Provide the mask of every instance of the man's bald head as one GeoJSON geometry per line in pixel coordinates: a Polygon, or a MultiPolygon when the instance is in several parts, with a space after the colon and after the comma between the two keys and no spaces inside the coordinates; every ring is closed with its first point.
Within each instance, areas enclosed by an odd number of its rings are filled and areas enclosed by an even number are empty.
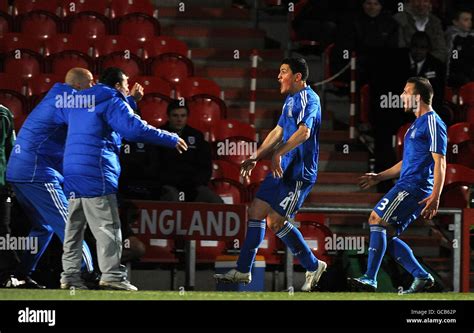
{"type": "Polygon", "coordinates": [[[73,68],[67,72],[65,79],[65,83],[77,90],[83,90],[89,88],[93,86],[93,77],[92,73],[88,70],[83,68],[73,68]]]}

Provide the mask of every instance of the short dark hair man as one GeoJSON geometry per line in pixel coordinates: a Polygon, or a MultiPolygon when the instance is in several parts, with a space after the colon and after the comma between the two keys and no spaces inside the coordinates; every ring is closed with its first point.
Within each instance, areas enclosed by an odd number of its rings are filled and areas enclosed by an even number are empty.
{"type": "Polygon", "coordinates": [[[375,291],[377,287],[377,274],[386,250],[415,278],[412,285],[405,293],[417,293],[434,285],[434,279],[418,262],[409,246],[405,242],[398,238],[407,227],[421,215],[429,220],[437,214],[439,202],[445,178],[447,141],[446,126],[430,105],[433,98],[433,89],[428,79],[421,77],[413,77],[407,80],[402,96],[405,112],[413,112],[417,118],[405,134],[403,159],[392,167],[378,174],[368,173],[360,178],[360,185],[364,190],[382,181],[399,177],[396,184],[375,206],[369,218],[370,236],[367,271],[362,277],[349,279],[350,283],[358,290],[375,291]]]}
{"type": "Polygon", "coordinates": [[[300,231],[289,221],[296,213],[313,187],[317,179],[319,144],[318,140],[321,123],[321,112],[319,96],[306,83],[309,72],[305,58],[287,58],[282,61],[278,78],[281,94],[287,94],[283,109],[277,125],[267,136],[255,155],[243,162],[241,166],[241,173],[242,177],[248,177],[259,160],[270,154],[272,158],[271,172],[261,184],[255,198],[250,206],[248,227],[245,241],[241,249],[236,269],[231,270],[224,274],[215,274],[217,281],[251,283],[251,269],[258,249],[264,238],[266,226],[270,228],[289,248],[306,270],[306,280],[301,289],[306,292],[312,291],[316,286],[322,274],[326,270],[327,264],[323,261],[317,259],[305,241],[300,231]]]}
{"type": "Polygon", "coordinates": [[[99,84],[80,93],[80,99],[93,101],[92,105],[73,108],[68,114],[68,132],[64,157],[64,187],[69,199],[69,212],[62,257],[63,271],[61,278],[61,289],[67,289],[71,287],[87,289],[80,276],[80,244],[84,236],[85,223],[88,224],[97,242],[99,267],[102,273],[99,286],[103,288],[137,291],[136,287],[126,280],[126,270],[120,266],[122,251],[122,238],[120,230],[120,222],[116,197],[120,172],[119,156],[122,136],[130,141],[135,141],[167,146],[182,152],[187,149],[186,143],[176,135],[150,126],[134,113],[127,100],[128,91],[128,77],[118,68],[104,70],[99,84]]]}
{"type": "Polygon", "coordinates": [[[168,105],[167,112],[168,119],[167,123],[160,128],[167,131],[178,134],[188,145],[188,150],[182,154],[178,154],[174,151],[161,148],[157,148],[158,152],[158,173],[160,180],[162,194],[159,200],[168,201],[183,201],[217,203],[223,203],[222,199],[217,195],[207,186],[211,176],[212,170],[212,162],[210,148],[209,144],[205,140],[202,132],[188,125],[189,113],[189,109],[184,99],[174,100],[168,105]]]}

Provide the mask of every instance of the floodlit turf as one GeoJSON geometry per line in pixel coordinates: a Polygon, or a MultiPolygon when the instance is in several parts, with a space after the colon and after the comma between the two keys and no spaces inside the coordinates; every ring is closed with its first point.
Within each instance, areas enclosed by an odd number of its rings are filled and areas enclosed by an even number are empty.
{"type": "Polygon", "coordinates": [[[390,293],[321,293],[317,292],[311,293],[306,293],[296,292],[291,295],[286,292],[187,292],[181,293],[177,291],[141,291],[135,292],[113,291],[89,290],[84,291],[78,290],[73,293],[71,291],[57,290],[18,290],[0,289],[0,300],[474,300],[474,293],[424,293],[413,295],[401,295],[390,293]]]}

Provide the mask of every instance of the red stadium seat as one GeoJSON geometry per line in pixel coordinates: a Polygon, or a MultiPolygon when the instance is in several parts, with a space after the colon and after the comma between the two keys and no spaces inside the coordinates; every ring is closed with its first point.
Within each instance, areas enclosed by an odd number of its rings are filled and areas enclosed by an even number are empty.
{"type": "Polygon", "coordinates": [[[88,55],[89,56],[93,55],[93,40],[85,38],[75,38],[74,35],[68,34],[56,34],[55,38],[51,38],[45,39],[42,43],[42,56],[49,56],[53,54],[59,53],[63,51],[78,51],[88,55]]]}
{"type": "Polygon", "coordinates": [[[126,54],[123,52],[114,52],[99,59],[99,63],[100,65],[99,69],[102,70],[108,67],[117,67],[122,69],[129,78],[134,78],[134,77],[142,74],[142,63],[140,59],[136,55],[132,54],[126,54]]]}
{"type": "Polygon", "coordinates": [[[146,250],[144,256],[140,260],[143,262],[163,263],[170,264],[178,263],[179,259],[176,255],[175,241],[172,239],[157,239],[146,237],[140,234],[135,234],[145,245],[146,250]]]}
{"type": "Polygon", "coordinates": [[[194,71],[193,67],[193,63],[187,58],[181,55],[177,54],[171,54],[163,54],[157,57],[150,59],[150,67],[151,75],[158,76],[170,82],[175,84],[179,82],[183,79],[192,76],[194,71]]]}
{"type": "MultiPolygon", "coordinates": [[[[316,222],[308,221],[301,221],[298,228],[303,235],[305,240],[311,249],[315,256],[319,259],[329,263],[331,262],[331,258],[328,253],[328,251],[325,246],[327,236],[328,237],[332,237],[332,233],[329,228],[322,224],[316,222]]],[[[295,264],[301,264],[298,260],[295,259],[295,264]]]]}
{"type": "Polygon", "coordinates": [[[112,0],[110,6],[110,16],[113,18],[121,17],[133,13],[140,13],[148,15],[157,18],[158,13],[154,6],[149,1],[145,0],[130,0],[126,1],[122,0],[112,0]]]}
{"type": "Polygon", "coordinates": [[[211,139],[212,142],[217,141],[222,141],[228,138],[237,138],[244,139],[248,141],[257,141],[256,132],[254,128],[248,124],[235,120],[222,120],[213,127],[212,126],[211,139]]]}
{"type": "Polygon", "coordinates": [[[210,188],[223,199],[224,203],[229,204],[237,204],[244,203],[246,198],[246,192],[242,185],[237,182],[234,182],[230,180],[212,180],[210,183],[210,188]]]}
{"type": "Polygon", "coordinates": [[[234,138],[229,138],[224,141],[218,142],[214,144],[214,148],[215,156],[220,159],[228,161],[236,165],[236,166],[240,166],[243,161],[249,158],[256,151],[257,143],[254,141],[249,141],[244,139],[234,138]],[[231,150],[234,149],[234,151],[231,150]]]}
{"type": "Polygon", "coordinates": [[[158,128],[166,123],[167,119],[167,107],[171,100],[169,97],[156,93],[152,93],[150,94],[146,94],[143,98],[138,104],[139,110],[140,110],[141,118],[146,121],[151,125],[158,128]]]}
{"type": "Polygon", "coordinates": [[[33,11],[44,11],[57,16],[60,16],[61,11],[61,7],[58,1],[54,0],[37,0],[33,1],[27,0],[23,0],[21,1],[14,1],[14,11],[15,15],[20,15],[29,13],[33,11]]]}
{"type": "Polygon", "coordinates": [[[66,21],[69,27],[68,31],[77,38],[99,39],[103,37],[108,33],[109,27],[109,23],[106,17],[98,14],[93,14],[85,12],[84,13],[80,13],[70,17],[66,21]]]}
{"type": "Polygon", "coordinates": [[[229,179],[236,182],[240,182],[240,171],[239,167],[227,161],[223,160],[213,160],[212,163],[212,174],[211,179],[229,179]]]}
{"type": "Polygon", "coordinates": [[[11,18],[6,13],[2,12],[0,12],[0,36],[1,36],[11,31],[11,18]]]}
{"type": "Polygon", "coordinates": [[[221,93],[221,89],[214,81],[207,79],[199,77],[188,77],[183,79],[175,85],[176,93],[176,98],[188,98],[197,95],[210,95],[215,97],[220,98],[221,93]]]}
{"type": "Polygon", "coordinates": [[[30,50],[23,49],[13,51],[7,54],[4,60],[4,72],[8,74],[19,76],[23,78],[29,78],[40,73],[42,68],[42,64],[40,59],[40,55],[30,50]]]}
{"type": "Polygon", "coordinates": [[[128,38],[142,42],[146,42],[148,40],[152,40],[154,36],[160,35],[160,27],[158,21],[152,17],[144,14],[136,13],[132,13],[134,14],[129,14],[119,19],[118,24],[118,35],[129,37],[128,38]]]}
{"type": "Polygon", "coordinates": [[[14,74],[10,74],[0,73],[0,89],[9,90],[11,90],[19,93],[26,96],[28,94],[27,83],[27,79],[25,78],[18,77],[18,76],[14,74]]]}
{"type": "Polygon", "coordinates": [[[258,255],[263,255],[265,259],[265,263],[268,265],[278,265],[282,263],[283,255],[285,252],[285,246],[281,240],[271,231],[267,230],[264,239],[260,245],[258,251],[258,255]]]}
{"type": "Polygon", "coordinates": [[[395,148],[396,152],[397,160],[401,160],[403,156],[403,151],[405,135],[412,123],[408,123],[403,125],[398,129],[396,137],[396,146],[395,148]]]}
{"type": "Polygon", "coordinates": [[[21,20],[21,32],[26,35],[37,38],[51,38],[59,32],[60,22],[58,17],[54,15],[47,12],[39,11],[35,11],[22,15],[21,20]]]}
{"type": "Polygon", "coordinates": [[[441,197],[440,204],[441,207],[467,208],[469,200],[469,187],[474,185],[474,170],[458,164],[448,164],[446,168],[446,174],[443,192],[441,197]]]}
{"type": "Polygon", "coordinates": [[[450,103],[450,104],[454,104],[456,103],[456,99],[457,97],[455,92],[453,88],[451,87],[445,86],[444,95],[444,101],[450,103]]]}
{"type": "Polygon", "coordinates": [[[27,116],[27,102],[26,98],[22,95],[14,91],[8,90],[0,90],[0,103],[8,108],[13,113],[14,117],[15,131],[18,132],[23,123],[27,116]]]}
{"type": "Polygon", "coordinates": [[[42,95],[48,92],[55,83],[60,83],[65,81],[65,75],[47,74],[41,74],[33,77],[28,80],[28,96],[37,95],[42,95]]]}
{"type": "Polygon", "coordinates": [[[251,175],[248,179],[244,179],[244,184],[251,185],[259,185],[266,177],[271,171],[271,161],[267,160],[260,160],[252,171],[251,175]]]}
{"type": "Polygon", "coordinates": [[[196,95],[189,99],[187,102],[190,113],[188,121],[193,125],[199,128],[205,129],[205,132],[210,132],[210,128],[216,125],[220,120],[225,118],[226,112],[226,108],[225,103],[218,98],[212,96],[202,95],[196,95]]]}
{"type": "Polygon", "coordinates": [[[141,46],[142,50],[140,56],[144,59],[146,59],[158,56],[162,54],[169,53],[179,54],[186,57],[188,53],[188,49],[187,45],[183,42],[172,37],[166,36],[155,36],[145,41],[141,46]]]}
{"type": "Polygon", "coordinates": [[[1,0],[0,3],[0,11],[10,15],[14,14],[13,13],[13,5],[11,5],[5,0],[1,0]]]}
{"type": "Polygon", "coordinates": [[[449,161],[453,163],[460,164],[470,168],[474,168],[474,124],[464,122],[462,123],[458,123],[453,125],[448,128],[448,141],[449,145],[448,152],[449,161]]]}
{"type": "Polygon", "coordinates": [[[109,0],[95,0],[91,1],[77,0],[72,0],[65,3],[62,8],[62,13],[63,17],[68,17],[76,14],[85,12],[99,14],[105,16],[109,15],[109,0]]]}
{"type": "Polygon", "coordinates": [[[43,41],[38,39],[34,37],[19,33],[6,33],[2,35],[0,34],[0,52],[7,53],[14,50],[21,49],[27,49],[33,51],[37,53],[42,54],[44,48],[43,41]]]}
{"type": "Polygon", "coordinates": [[[227,245],[225,241],[211,240],[196,240],[196,263],[214,263],[217,256],[225,255],[227,252],[227,245]]]}
{"type": "Polygon", "coordinates": [[[173,89],[170,84],[166,81],[160,78],[151,76],[137,76],[130,80],[129,81],[129,85],[130,89],[136,81],[143,86],[145,94],[154,93],[158,93],[165,96],[170,97],[172,96],[173,89]]]}
{"type": "Polygon", "coordinates": [[[64,51],[54,54],[47,58],[49,71],[57,75],[64,77],[69,70],[76,67],[85,68],[89,69],[91,72],[94,71],[94,67],[92,59],[84,53],[77,51],[70,50],[64,51]]]}
{"type": "Polygon", "coordinates": [[[132,54],[138,55],[140,51],[140,47],[138,42],[124,36],[109,35],[93,41],[94,51],[94,57],[99,57],[107,55],[111,53],[119,52],[123,52],[127,50],[132,54]]]}
{"type": "MultiPolygon", "coordinates": [[[[316,46],[320,44],[321,43],[315,40],[308,40],[300,37],[297,33],[292,27],[292,24],[289,25],[290,29],[290,38],[292,42],[295,42],[302,46],[316,46]]],[[[308,3],[308,0],[302,0],[297,2],[294,6],[294,10],[290,13],[291,17],[291,21],[294,21],[295,19],[308,3]]],[[[281,1],[275,0],[270,1],[275,4],[281,5],[281,1]]]]}
{"type": "Polygon", "coordinates": [[[470,106],[474,105],[474,82],[469,82],[461,87],[459,91],[460,100],[460,104],[470,106]]]}

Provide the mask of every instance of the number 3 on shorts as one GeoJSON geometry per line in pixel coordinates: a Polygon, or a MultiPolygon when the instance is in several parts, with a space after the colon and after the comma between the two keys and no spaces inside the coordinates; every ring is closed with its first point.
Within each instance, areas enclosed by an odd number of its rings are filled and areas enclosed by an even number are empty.
{"type": "Polygon", "coordinates": [[[384,210],[387,205],[389,201],[389,199],[385,198],[384,198],[380,205],[381,206],[379,206],[376,208],[382,211],[384,210]]]}

